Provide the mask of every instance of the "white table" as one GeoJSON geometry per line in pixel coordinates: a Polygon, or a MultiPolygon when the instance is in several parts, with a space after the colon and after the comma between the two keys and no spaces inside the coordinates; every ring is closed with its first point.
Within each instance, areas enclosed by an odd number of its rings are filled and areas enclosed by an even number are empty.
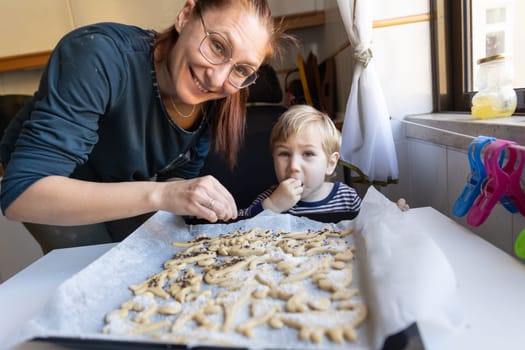
{"type": "MultiPolygon", "coordinates": [[[[420,330],[426,348],[431,350],[472,349],[520,349],[525,347],[522,325],[525,320],[525,265],[505,253],[433,209],[427,207],[412,209],[407,214],[408,218],[418,224],[426,223],[427,232],[444,252],[455,272],[460,296],[466,321],[463,328],[452,334],[437,333],[431,328],[420,326],[420,330]]],[[[63,281],[77,272],[111,248],[113,244],[54,250],[5,282],[0,287],[0,347],[3,337],[39,311],[56,287],[63,281]]],[[[16,347],[17,350],[38,349],[65,349],[51,344],[24,343],[16,347]]]]}
{"type": "MultiPolygon", "coordinates": [[[[82,269],[117,244],[110,243],[83,247],[59,249],[51,251],[0,285],[0,333],[0,348],[2,348],[2,339],[23,323],[37,314],[56,288],[64,281],[82,269]]],[[[60,349],[51,345],[43,348],[41,343],[37,348],[32,344],[25,344],[15,349],[60,349]]]]}

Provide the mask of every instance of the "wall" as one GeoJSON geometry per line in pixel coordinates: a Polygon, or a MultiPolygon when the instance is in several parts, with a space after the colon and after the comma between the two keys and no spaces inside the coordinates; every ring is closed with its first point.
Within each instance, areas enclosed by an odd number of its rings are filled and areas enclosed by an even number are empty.
{"type": "MultiPolygon", "coordinates": [[[[75,28],[91,23],[105,21],[112,21],[133,24],[157,30],[162,30],[171,25],[185,0],[155,0],[154,5],[148,0],[48,0],[44,1],[32,0],[20,0],[16,1],[0,0],[0,57],[51,50],[65,33],[75,28]],[[46,12],[46,16],[41,15],[46,12]]],[[[37,87],[42,70],[36,69],[23,71],[0,73],[0,94],[33,94],[37,87]]]]}
{"type": "MultiPolygon", "coordinates": [[[[431,64],[430,29],[429,22],[414,23],[374,29],[372,46],[374,66],[380,79],[388,108],[392,118],[392,127],[399,166],[399,184],[377,188],[392,200],[402,197],[407,198],[411,204],[410,189],[412,185],[410,180],[411,174],[409,150],[414,145],[406,138],[405,125],[400,121],[408,114],[426,113],[432,111],[432,87],[431,64]]],[[[429,13],[430,9],[428,1],[424,0],[405,2],[393,2],[386,0],[376,0],[374,10],[374,20],[380,20],[429,13]]],[[[325,5],[327,10],[327,22],[324,28],[324,37],[320,40],[327,45],[332,45],[323,51],[333,53],[346,39],[346,32],[339,15],[336,1],[326,1],[325,5]]],[[[352,75],[352,48],[347,48],[336,56],[338,99],[338,109],[341,114],[339,118],[344,119],[343,114],[346,108],[346,99],[350,90],[349,81],[352,75]]],[[[360,193],[366,192],[366,188],[357,184],[360,193]]]]}
{"type": "MultiPolygon", "coordinates": [[[[405,115],[430,112],[432,108],[432,86],[431,63],[430,28],[429,21],[374,29],[373,47],[375,66],[382,84],[384,94],[392,119],[392,124],[400,174],[399,179],[399,184],[380,189],[385,195],[392,199],[403,197],[407,199],[412,206],[418,206],[411,197],[412,180],[411,158],[408,151],[415,146],[406,138],[405,127],[401,121],[405,115]]],[[[427,0],[420,0],[395,4],[387,0],[376,1],[376,19],[394,18],[431,12],[427,0]]]]}
{"type": "MultiPolygon", "coordinates": [[[[402,197],[406,198],[412,207],[431,206],[513,256],[513,244],[520,230],[525,227],[525,217],[519,214],[512,214],[498,203],[484,224],[479,227],[469,227],[464,218],[457,218],[452,213],[452,207],[465,186],[470,169],[466,150],[408,138],[403,120],[406,115],[432,113],[432,94],[430,22],[422,22],[374,29],[372,48],[374,56],[374,64],[382,84],[383,90],[392,119],[392,126],[400,170],[399,184],[378,188],[388,197],[393,200],[402,197]]],[[[394,2],[386,0],[375,0],[374,20],[402,17],[430,13],[429,2],[425,0],[405,2],[394,2]]],[[[337,56],[339,111],[344,112],[350,86],[348,80],[352,73],[351,48],[347,48],[337,56]]],[[[323,45],[336,43],[336,49],[344,40],[344,28],[339,17],[335,2],[326,1],[327,22],[324,28],[324,37],[320,39],[323,45]]],[[[361,193],[366,192],[366,187],[355,184],[361,193]]],[[[334,46],[323,51],[333,52],[334,46]]]]}
{"type": "Polygon", "coordinates": [[[272,11],[272,15],[276,16],[280,16],[302,12],[321,10],[325,8],[324,0],[289,0],[285,1],[279,0],[268,0],[268,2],[272,11]]]}
{"type": "MultiPolygon", "coordinates": [[[[525,218],[519,214],[512,214],[498,203],[484,224],[479,227],[470,227],[464,218],[457,218],[452,213],[452,207],[466,184],[470,168],[466,150],[418,140],[406,137],[405,124],[401,121],[407,115],[428,113],[432,111],[432,91],[430,33],[428,22],[375,29],[373,46],[375,63],[380,77],[390,113],[393,119],[392,123],[400,171],[400,184],[379,189],[392,200],[401,197],[406,198],[412,207],[431,206],[447,216],[511,255],[513,255],[513,244],[520,230],[525,227],[525,218]]],[[[394,2],[386,0],[378,0],[376,4],[376,19],[406,16],[429,12],[428,1],[422,0],[407,2],[394,2]]],[[[489,124],[486,135],[490,135],[492,129],[489,124]]],[[[508,139],[512,139],[509,131],[508,139]]]]}
{"type": "Polygon", "coordinates": [[[417,140],[407,140],[408,155],[408,180],[410,184],[407,197],[410,198],[410,204],[415,207],[426,206],[431,206],[485,239],[509,254],[513,256],[513,244],[520,230],[525,227],[525,217],[519,214],[512,214],[499,204],[495,206],[487,220],[480,227],[470,227],[467,223],[465,217],[458,218],[453,215],[452,209],[458,197],[464,189],[470,169],[466,150],[460,150],[455,148],[417,140]]]}
{"type": "Polygon", "coordinates": [[[40,247],[21,223],[9,221],[2,215],[0,215],[0,283],[27,266],[43,255],[40,247]]]}

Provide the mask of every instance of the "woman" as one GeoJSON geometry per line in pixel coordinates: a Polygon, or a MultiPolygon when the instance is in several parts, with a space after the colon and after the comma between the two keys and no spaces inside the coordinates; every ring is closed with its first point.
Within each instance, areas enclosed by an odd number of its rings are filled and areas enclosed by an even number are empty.
{"type": "MultiPolygon", "coordinates": [[[[277,53],[279,40],[290,38],[275,27],[267,2],[263,0],[187,0],[177,17],[173,27],[159,34],[132,26],[104,23],[80,28],[66,35],[59,43],[51,56],[33,100],[20,111],[7,129],[1,144],[0,153],[5,170],[0,197],[3,212],[9,219],[33,224],[32,231],[45,231],[47,227],[39,224],[62,226],[95,224],[105,221],[104,225],[84,226],[90,234],[107,230],[112,240],[120,240],[126,236],[152,212],[164,210],[183,215],[193,215],[212,221],[234,219],[238,211],[231,195],[213,176],[197,177],[210,146],[224,154],[233,168],[243,135],[247,86],[255,81],[258,67],[277,53]]],[[[53,232],[66,232],[64,228],[51,227],[53,232]]]]}

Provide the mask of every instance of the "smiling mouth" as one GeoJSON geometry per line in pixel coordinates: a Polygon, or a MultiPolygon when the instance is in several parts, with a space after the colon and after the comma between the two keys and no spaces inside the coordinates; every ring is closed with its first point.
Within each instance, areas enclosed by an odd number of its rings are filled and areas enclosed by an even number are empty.
{"type": "Polygon", "coordinates": [[[210,91],[205,88],[204,87],[197,78],[192,70],[191,71],[191,75],[194,82],[200,91],[204,93],[208,93],[210,91]]]}

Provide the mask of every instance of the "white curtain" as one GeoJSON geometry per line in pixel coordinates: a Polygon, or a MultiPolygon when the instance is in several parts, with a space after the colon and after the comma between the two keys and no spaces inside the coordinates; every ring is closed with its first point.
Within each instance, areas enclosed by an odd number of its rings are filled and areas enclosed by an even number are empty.
{"type": "Polygon", "coordinates": [[[384,182],[397,179],[399,173],[389,114],[379,80],[375,69],[371,46],[373,31],[372,0],[337,0],[338,7],[348,35],[355,62],[352,82],[346,110],[342,133],[343,138],[341,150],[341,158],[345,161],[360,169],[368,178],[368,180],[384,182]]]}

